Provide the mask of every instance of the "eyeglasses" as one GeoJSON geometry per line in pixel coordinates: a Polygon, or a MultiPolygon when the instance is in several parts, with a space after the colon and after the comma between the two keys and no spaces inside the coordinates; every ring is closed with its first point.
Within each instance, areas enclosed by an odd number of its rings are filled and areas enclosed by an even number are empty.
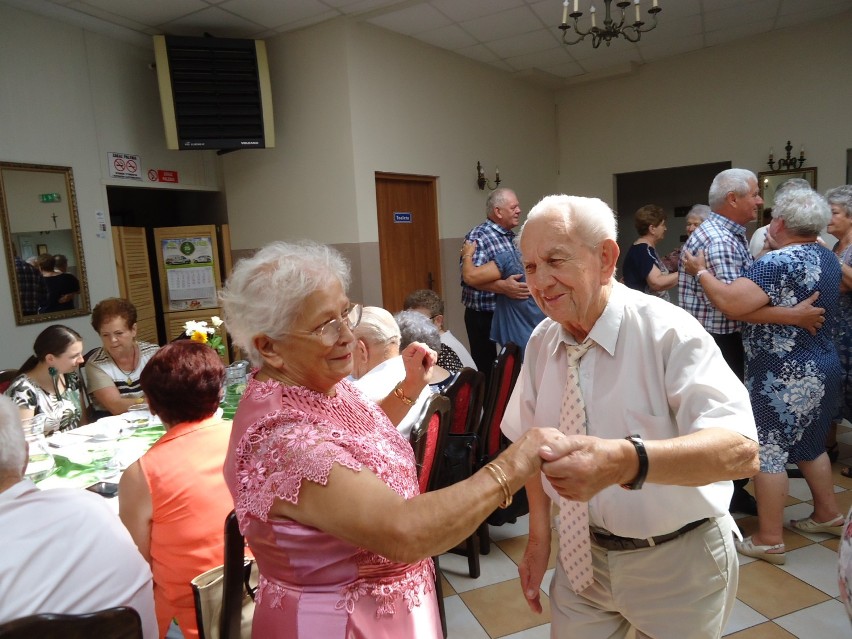
{"type": "Polygon", "coordinates": [[[360,324],[363,308],[362,304],[353,304],[346,310],[340,318],[335,318],[328,321],[311,331],[291,331],[287,334],[296,334],[311,335],[319,337],[325,346],[331,346],[335,344],[339,338],[342,327],[344,323],[351,332],[360,324]]]}

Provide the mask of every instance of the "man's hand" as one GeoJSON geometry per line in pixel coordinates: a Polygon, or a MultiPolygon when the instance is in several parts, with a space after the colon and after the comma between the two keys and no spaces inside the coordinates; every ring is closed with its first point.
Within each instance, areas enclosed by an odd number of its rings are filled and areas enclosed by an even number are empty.
{"type": "Polygon", "coordinates": [[[811,296],[791,308],[794,314],[795,325],[806,330],[812,335],[816,335],[817,331],[822,327],[825,321],[825,309],[820,307],[812,306],[820,294],[817,290],[811,296]]]}
{"type": "Polygon", "coordinates": [[[523,557],[518,567],[522,592],[531,610],[539,615],[542,611],[541,599],[541,585],[547,566],[551,549],[550,539],[542,540],[536,540],[530,537],[523,557]]]}
{"type": "Polygon", "coordinates": [[[504,280],[497,280],[494,284],[498,291],[493,291],[513,299],[522,300],[527,299],[530,295],[528,285],[524,282],[519,281],[522,275],[516,274],[509,277],[504,280]]]}
{"type": "Polygon", "coordinates": [[[638,472],[638,458],[632,445],[625,440],[603,439],[589,436],[577,435],[557,439],[552,445],[541,448],[541,456],[544,460],[542,471],[560,496],[571,501],[588,501],[599,492],[610,485],[630,482],[638,472]]]}

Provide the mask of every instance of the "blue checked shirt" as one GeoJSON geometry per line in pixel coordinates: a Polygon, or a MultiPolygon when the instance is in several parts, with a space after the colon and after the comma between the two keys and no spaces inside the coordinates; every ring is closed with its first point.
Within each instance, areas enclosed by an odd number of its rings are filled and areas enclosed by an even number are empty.
{"type": "MultiPolygon", "coordinates": [[[[507,251],[515,251],[514,242],[515,232],[505,229],[487,218],[485,222],[473,228],[465,237],[465,241],[476,241],[477,245],[473,257],[473,266],[480,266],[495,259],[498,254],[507,251]]],[[[494,311],[496,303],[496,294],[469,287],[461,277],[462,297],[462,303],[468,308],[478,311],[494,311]]],[[[460,272],[462,261],[460,257],[459,264],[460,272]]]]}
{"type": "MultiPolygon", "coordinates": [[[[692,233],[684,246],[684,250],[694,254],[698,250],[704,251],[707,268],[718,280],[729,283],[738,278],[753,262],[745,235],[745,227],[712,211],[708,218],[692,233]]],[[[738,321],[730,320],[712,305],[698,282],[683,269],[681,256],[681,265],[678,278],[681,306],[696,318],[710,334],[727,334],[743,330],[744,323],[738,321]]]]}

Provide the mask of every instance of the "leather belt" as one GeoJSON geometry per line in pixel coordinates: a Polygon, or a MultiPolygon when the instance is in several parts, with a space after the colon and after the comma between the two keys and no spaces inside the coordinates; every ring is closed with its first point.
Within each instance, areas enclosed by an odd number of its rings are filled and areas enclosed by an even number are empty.
{"type": "Polygon", "coordinates": [[[705,518],[687,524],[674,532],[658,536],[645,539],[639,538],[630,538],[613,535],[609,533],[590,531],[592,540],[597,545],[608,550],[618,551],[639,549],[651,547],[673,540],[709,521],[709,518],[705,518]]]}

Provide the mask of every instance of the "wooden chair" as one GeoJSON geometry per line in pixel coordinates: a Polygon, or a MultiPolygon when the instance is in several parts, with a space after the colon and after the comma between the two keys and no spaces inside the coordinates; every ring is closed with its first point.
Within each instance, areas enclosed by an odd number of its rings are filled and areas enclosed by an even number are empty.
{"type": "MultiPolygon", "coordinates": [[[[466,367],[460,370],[441,392],[451,400],[450,425],[450,432],[445,449],[440,482],[440,487],[444,487],[468,478],[475,472],[479,446],[478,435],[485,389],[485,377],[483,373],[466,367]]],[[[479,529],[451,552],[468,557],[469,576],[474,579],[480,576],[480,563],[479,559],[481,540],[477,543],[477,536],[488,535],[487,523],[483,522],[479,529]]]]}
{"type": "MultiPolygon", "coordinates": [[[[433,394],[426,402],[419,415],[410,436],[410,440],[414,453],[421,493],[436,489],[439,484],[440,469],[443,459],[442,452],[446,444],[450,426],[450,401],[445,395],[433,394]]],[[[447,627],[438,557],[433,557],[435,568],[435,589],[438,601],[443,637],[447,637],[447,627]]]]}
{"type": "MultiPolygon", "coordinates": [[[[479,430],[479,438],[481,445],[478,463],[480,467],[495,457],[508,445],[508,440],[501,434],[500,426],[509,400],[521,368],[521,353],[518,345],[508,341],[501,350],[494,362],[485,400],[482,419],[479,430]]],[[[523,488],[518,493],[509,509],[495,512],[486,524],[499,525],[511,521],[526,513],[524,508],[528,509],[526,495],[523,488]]],[[[490,536],[480,534],[480,552],[487,555],[490,550],[490,536]]]]}
{"type": "Polygon", "coordinates": [[[220,639],[238,639],[242,636],[243,612],[243,602],[246,589],[253,598],[256,587],[248,583],[250,569],[245,566],[245,540],[239,529],[238,521],[235,511],[231,511],[225,521],[224,543],[223,598],[220,626],[220,639]]]}
{"type": "Polygon", "coordinates": [[[10,385],[12,380],[13,380],[17,377],[19,373],[18,369],[2,369],[0,372],[0,393],[4,393],[10,385]]]}
{"type": "Polygon", "coordinates": [[[75,615],[47,613],[28,616],[0,624],[0,639],[30,639],[34,637],[41,639],[90,639],[94,637],[108,637],[112,639],[143,639],[141,620],[137,611],[129,607],[116,607],[95,612],[75,615]]]}

